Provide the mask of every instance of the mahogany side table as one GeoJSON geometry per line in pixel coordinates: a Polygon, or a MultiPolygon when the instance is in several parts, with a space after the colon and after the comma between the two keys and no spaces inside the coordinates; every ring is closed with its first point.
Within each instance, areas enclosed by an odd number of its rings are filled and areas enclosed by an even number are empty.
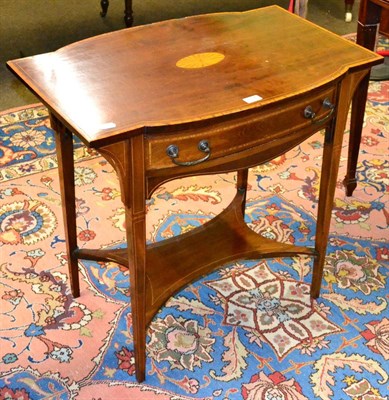
{"type": "Polygon", "coordinates": [[[129,267],[137,380],[145,379],[146,330],[149,323],[168,298],[190,282],[233,260],[306,254],[314,258],[311,296],[317,297],[320,291],[343,136],[348,110],[354,91],[381,57],[276,6],[240,13],[209,14],[117,31],[78,42],[51,53],[10,61],[7,65],[48,107],[56,137],[71,287],[74,297],[80,296],[77,259],[112,261],[129,267]],[[325,131],[315,243],[313,247],[302,247],[273,241],[257,234],[244,223],[244,215],[248,168],[268,161],[295,147],[321,129],[325,131]],[[126,214],[127,249],[81,249],[77,247],[72,134],[77,135],[86,145],[97,149],[114,167],[119,177],[122,199],[126,214]],[[166,181],[186,176],[227,172],[237,171],[237,191],[234,200],[223,212],[202,226],[182,235],[152,244],[146,244],[145,202],[159,185],[166,181]]]}

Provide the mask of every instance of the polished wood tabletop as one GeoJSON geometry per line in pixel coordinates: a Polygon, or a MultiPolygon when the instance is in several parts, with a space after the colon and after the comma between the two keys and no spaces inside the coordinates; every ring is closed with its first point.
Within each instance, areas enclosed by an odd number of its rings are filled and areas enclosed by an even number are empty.
{"type": "Polygon", "coordinates": [[[117,31],[73,44],[52,53],[11,61],[7,64],[15,73],[48,107],[56,138],[71,291],[75,297],[80,295],[78,259],[113,261],[129,268],[136,374],[138,381],[145,380],[147,327],[156,313],[173,294],[195,279],[236,260],[307,255],[313,258],[311,297],[319,297],[344,131],[351,100],[361,81],[365,80],[372,66],[381,62],[383,58],[276,6],[246,12],[203,15],[117,31]],[[276,242],[255,233],[244,221],[248,168],[268,161],[286,152],[310,137],[319,130],[324,130],[323,152],[314,246],[308,247],[276,242]],[[96,148],[113,166],[119,177],[121,196],[125,211],[127,248],[121,249],[87,249],[78,247],[74,184],[73,133],[87,145],[96,148]],[[237,171],[235,198],[224,211],[205,224],[182,235],[151,244],[146,244],[146,200],[161,183],[180,177],[237,171]]]}
{"type": "Polygon", "coordinates": [[[117,31],[78,42],[51,53],[7,63],[40,98],[62,118],[66,124],[89,144],[98,146],[98,141],[115,136],[122,137],[145,127],[182,123],[236,112],[250,108],[261,107],[285,97],[289,98],[339,77],[351,68],[374,62],[372,54],[337,36],[274,6],[242,13],[226,13],[205,15],[184,19],[174,20],[117,31]],[[263,99],[248,105],[243,99],[257,95],[263,99]],[[179,61],[188,57],[188,68],[176,66],[179,61]],[[214,55],[217,62],[201,69],[203,63],[207,64],[214,55]]]}

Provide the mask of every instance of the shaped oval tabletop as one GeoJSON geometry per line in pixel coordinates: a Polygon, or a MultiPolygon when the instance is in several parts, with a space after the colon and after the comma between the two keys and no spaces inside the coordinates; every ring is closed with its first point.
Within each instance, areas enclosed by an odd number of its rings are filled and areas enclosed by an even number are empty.
{"type": "Polygon", "coordinates": [[[7,64],[68,127],[91,146],[108,137],[137,134],[146,126],[161,126],[186,123],[238,112],[294,96],[334,80],[353,68],[380,63],[379,56],[276,6],[246,12],[209,14],[162,22],[113,32],[77,42],[51,53],[11,61],[7,64]]]}

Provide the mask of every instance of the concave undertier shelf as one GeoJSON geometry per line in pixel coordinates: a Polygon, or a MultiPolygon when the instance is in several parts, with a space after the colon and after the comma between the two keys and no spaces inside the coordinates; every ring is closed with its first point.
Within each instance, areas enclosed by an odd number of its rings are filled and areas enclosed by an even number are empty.
{"type": "MultiPolygon", "coordinates": [[[[284,256],[294,256],[300,254],[315,256],[317,252],[312,248],[282,243],[264,237],[250,229],[244,220],[242,209],[245,203],[244,190],[238,191],[231,203],[225,210],[203,225],[183,234],[147,246],[146,259],[146,319],[148,324],[160,307],[177,291],[194,280],[211,272],[229,262],[244,259],[254,259],[284,256]],[[198,249],[197,253],[192,251],[198,249]]],[[[116,262],[128,267],[127,248],[118,249],[80,249],[76,251],[77,258],[84,259],[116,262]]]]}

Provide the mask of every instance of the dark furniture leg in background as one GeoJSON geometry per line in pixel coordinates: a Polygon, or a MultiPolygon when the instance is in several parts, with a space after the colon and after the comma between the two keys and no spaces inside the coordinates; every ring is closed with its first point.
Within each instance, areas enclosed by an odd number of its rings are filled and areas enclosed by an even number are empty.
{"type": "MultiPolygon", "coordinates": [[[[361,139],[362,129],[368,90],[369,80],[369,74],[361,81],[359,89],[353,99],[352,104],[349,150],[348,159],[347,174],[343,182],[345,186],[347,196],[351,196],[357,185],[356,175],[356,171],[361,139]]],[[[374,51],[377,35],[377,30],[380,24],[382,8],[389,10],[389,0],[361,0],[358,17],[357,38],[357,43],[362,46],[374,51]]]]}
{"type": "Polygon", "coordinates": [[[124,21],[127,27],[131,27],[133,23],[133,15],[132,4],[132,0],[125,0],[125,6],[124,17],[124,21]]]}
{"type": "Polygon", "coordinates": [[[103,18],[104,17],[106,16],[109,4],[109,0],[101,0],[100,4],[102,10],[100,14],[103,18]]]}
{"type": "Polygon", "coordinates": [[[352,13],[354,2],[354,0],[345,0],[345,21],[347,22],[351,22],[352,20],[352,13]]]}
{"type": "MultiPolygon", "coordinates": [[[[127,27],[131,27],[133,23],[133,15],[132,4],[132,0],[125,0],[124,21],[127,27]]],[[[100,14],[103,17],[105,17],[107,13],[109,5],[109,0],[101,0],[100,5],[101,3],[101,8],[102,10],[100,14]]]]}

